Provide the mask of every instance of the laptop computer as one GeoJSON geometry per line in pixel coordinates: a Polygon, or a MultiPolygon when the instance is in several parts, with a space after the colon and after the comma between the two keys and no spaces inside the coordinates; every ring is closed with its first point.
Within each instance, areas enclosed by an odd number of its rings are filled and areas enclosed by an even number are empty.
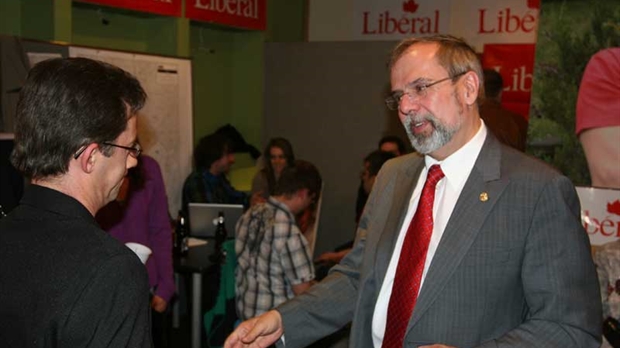
{"type": "Polygon", "coordinates": [[[237,222],[243,213],[243,205],[229,204],[197,203],[189,203],[188,207],[189,213],[189,221],[190,235],[194,237],[203,238],[214,238],[218,220],[219,212],[224,212],[225,224],[227,232],[227,238],[232,239],[235,237],[235,227],[237,222]]]}

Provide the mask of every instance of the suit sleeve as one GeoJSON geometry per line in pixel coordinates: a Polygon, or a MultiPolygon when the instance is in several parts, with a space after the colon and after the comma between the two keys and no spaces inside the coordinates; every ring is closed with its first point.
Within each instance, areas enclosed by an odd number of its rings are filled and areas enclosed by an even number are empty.
{"type": "Polygon", "coordinates": [[[79,297],[75,299],[71,313],[64,324],[59,335],[60,342],[59,347],[152,347],[150,328],[150,312],[148,286],[148,278],[144,267],[133,254],[124,254],[115,256],[102,262],[82,291],[79,297]]]}
{"type": "MultiPolygon", "coordinates": [[[[338,330],[352,320],[353,313],[357,297],[358,279],[359,275],[356,269],[342,264],[335,267],[323,281],[313,286],[309,290],[276,308],[281,313],[286,339],[286,347],[303,347],[338,330]]],[[[364,242],[360,240],[346,258],[351,263],[356,263],[355,259],[360,259],[364,242]]]]}
{"type": "MultiPolygon", "coordinates": [[[[319,283],[313,286],[309,290],[276,308],[281,313],[285,334],[287,347],[303,347],[340,329],[352,320],[358,299],[361,267],[366,244],[368,223],[371,219],[378,195],[374,193],[380,189],[371,193],[359,223],[353,248],[342,261],[331,269],[329,275],[319,283]]],[[[380,186],[382,176],[380,171],[376,186],[380,186]]]]}
{"type": "Polygon", "coordinates": [[[524,320],[522,324],[497,339],[480,345],[485,348],[508,347],[516,347],[599,348],[601,339],[601,305],[598,284],[587,235],[581,226],[579,202],[573,186],[566,177],[555,177],[541,192],[535,207],[532,222],[528,234],[523,257],[521,274],[527,308],[524,309],[524,320]]]}

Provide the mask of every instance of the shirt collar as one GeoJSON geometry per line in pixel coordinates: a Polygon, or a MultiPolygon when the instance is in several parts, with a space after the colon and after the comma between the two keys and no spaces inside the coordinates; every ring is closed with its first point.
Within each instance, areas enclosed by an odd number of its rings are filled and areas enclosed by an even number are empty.
{"type": "Polygon", "coordinates": [[[59,191],[46,187],[34,184],[30,184],[26,188],[23,196],[20,202],[21,204],[33,206],[39,209],[46,210],[59,215],[74,217],[78,217],[90,222],[98,226],[94,218],[86,208],[78,200],[59,191]]]}
{"type": "Polygon", "coordinates": [[[487,135],[487,128],[482,119],[480,126],[476,134],[462,147],[442,161],[438,161],[428,155],[425,155],[425,166],[427,170],[434,164],[439,164],[448,182],[455,186],[463,186],[473,167],[481,150],[487,135]]]}
{"type": "Polygon", "coordinates": [[[281,209],[282,210],[283,210],[292,216],[293,216],[293,214],[287,205],[282,202],[281,202],[274,197],[275,196],[270,196],[268,199],[268,203],[281,209]]]}

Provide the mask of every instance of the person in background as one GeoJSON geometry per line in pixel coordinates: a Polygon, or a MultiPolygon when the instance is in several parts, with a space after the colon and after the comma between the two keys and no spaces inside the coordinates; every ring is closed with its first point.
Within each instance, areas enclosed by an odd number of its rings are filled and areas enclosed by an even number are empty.
{"type": "Polygon", "coordinates": [[[593,187],[610,188],[620,189],[620,84],[620,47],[614,47],[601,50],[593,55],[587,65],[579,88],[576,111],[576,131],[585,153],[593,187]]]}
{"type": "Polygon", "coordinates": [[[132,242],[141,244],[150,248],[152,252],[145,265],[147,269],[152,296],[151,300],[153,331],[154,342],[156,347],[162,346],[165,339],[165,312],[171,299],[175,292],[175,286],[173,276],[172,253],[172,233],[167,200],[163,179],[159,165],[151,156],[141,155],[137,166],[129,170],[116,199],[105,206],[97,213],[96,218],[101,227],[122,243],[132,242]]]}
{"type": "Polygon", "coordinates": [[[220,134],[211,134],[200,139],[200,140],[194,151],[194,159],[195,169],[186,179],[184,183],[182,195],[182,206],[186,213],[189,202],[204,203],[243,204],[246,208],[249,204],[247,195],[234,189],[226,177],[232,165],[235,161],[234,153],[230,152],[230,147],[227,138],[220,134]]]}
{"type": "Polygon", "coordinates": [[[269,196],[273,194],[277,182],[282,172],[285,167],[293,167],[295,162],[295,158],[292,146],[288,140],[284,138],[278,137],[270,140],[265,148],[264,155],[266,159],[264,168],[257,172],[252,181],[251,201],[251,205],[265,202],[269,196]]]}
{"type": "Polygon", "coordinates": [[[483,70],[484,78],[484,86],[486,95],[484,101],[480,107],[480,116],[486,125],[501,142],[523,152],[525,152],[528,124],[524,117],[518,114],[503,108],[501,105],[501,100],[503,85],[503,78],[497,71],[490,69],[483,70]]]}
{"type": "Polygon", "coordinates": [[[591,255],[588,237],[581,224],[579,200],[570,180],[542,162],[500,143],[480,118],[477,106],[484,93],[482,68],[475,50],[461,39],[446,35],[434,35],[403,40],[393,51],[389,67],[392,93],[386,98],[386,105],[398,114],[413,146],[423,157],[411,154],[388,161],[380,171],[359,224],[353,249],[324,279],[302,294],[257,317],[241,323],[226,341],[225,347],[266,346],[282,337],[287,347],[301,347],[336,330],[352,321],[349,346],[359,348],[382,347],[516,347],[598,348],[601,343],[601,304],[596,273],[591,255]]]}
{"type": "Polygon", "coordinates": [[[390,152],[397,156],[405,155],[407,153],[406,149],[405,144],[402,139],[396,136],[388,135],[381,138],[378,144],[378,150],[385,152],[390,152]]]}
{"type": "MultiPolygon", "coordinates": [[[[252,206],[256,204],[265,202],[269,196],[273,194],[281,173],[285,167],[294,167],[295,162],[295,158],[292,146],[288,140],[279,136],[270,140],[265,149],[265,155],[267,160],[263,169],[256,173],[252,183],[252,190],[250,204],[252,206]]],[[[300,212],[296,213],[296,222],[302,233],[308,238],[307,232],[309,232],[316,222],[317,206],[317,201],[313,201],[310,205],[300,212]]]]}
{"type": "Polygon", "coordinates": [[[58,58],[40,62],[31,69],[20,93],[16,114],[15,145],[11,162],[30,182],[19,205],[6,217],[0,220],[0,339],[2,347],[151,347],[148,277],[145,268],[134,253],[100,228],[93,217],[99,209],[116,198],[128,169],[136,166],[141,150],[136,141],[136,116],[145,103],[146,95],[136,78],[115,66],[84,58],[58,58]]]}
{"type": "MultiPolygon", "coordinates": [[[[378,148],[380,151],[387,152],[394,154],[394,156],[399,156],[403,155],[407,153],[404,142],[399,137],[395,136],[388,135],[381,138],[378,144],[378,148]]],[[[363,178],[358,189],[355,208],[355,220],[356,224],[358,223],[365,205],[369,196],[369,192],[366,192],[364,187],[363,178]]]]}
{"type": "Polygon", "coordinates": [[[295,215],[307,208],[313,201],[317,199],[321,189],[321,178],[317,169],[309,162],[298,160],[293,167],[287,167],[283,169],[272,195],[265,202],[252,206],[237,223],[235,247],[237,257],[236,280],[236,298],[238,316],[244,320],[267,311],[290,298],[303,292],[311,286],[315,275],[309,244],[295,223],[295,215]]]}
{"type": "MultiPolygon", "coordinates": [[[[366,156],[363,162],[363,168],[361,174],[362,187],[366,195],[370,195],[379,171],[385,162],[395,157],[395,154],[391,152],[387,152],[376,150],[366,156]]],[[[317,263],[324,264],[326,268],[330,268],[337,263],[339,263],[344,256],[352,249],[353,241],[339,247],[333,252],[326,252],[319,256],[315,261],[317,263]]],[[[322,279],[322,276],[317,278],[322,279]]]]}

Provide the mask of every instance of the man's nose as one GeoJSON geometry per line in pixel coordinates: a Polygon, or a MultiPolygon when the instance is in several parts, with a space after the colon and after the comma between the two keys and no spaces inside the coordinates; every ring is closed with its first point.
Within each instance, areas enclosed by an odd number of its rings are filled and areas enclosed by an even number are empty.
{"type": "Polygon", "coordinates": [[[406,93],[401,98],[399,102],[399,113],[403,115],[406,115],[412,112],[416,112],[418,111],[420,107],[419,99],[416,95],[412,96],[410,94],[406,93]]]}
{"type": "Polygon", "coordinates": [[[128,158],[126,168],[128,169],[132,168],[136,166],[138,162],[138,159],[130,155],[126,157],[128,158]]]}

